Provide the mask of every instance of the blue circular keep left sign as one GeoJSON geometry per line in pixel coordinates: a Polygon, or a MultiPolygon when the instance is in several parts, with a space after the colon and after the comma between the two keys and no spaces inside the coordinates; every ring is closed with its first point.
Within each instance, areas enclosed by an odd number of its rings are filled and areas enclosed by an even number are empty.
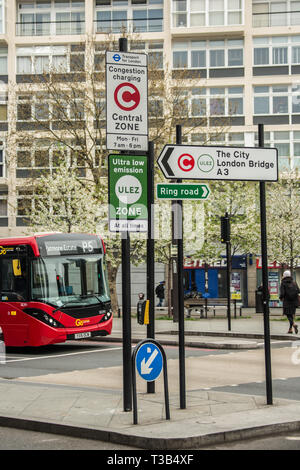
{"type": "Polygon", "coordinates": [[[162,353],[159,347],[155,344],[151,342],[147,342],[142,344],[138,350],[136,357],[136,367],[141,378],[147,381],[152,381],[156,380],[159,376],[162,370],[163,364],[163,360],[162,353]]]}

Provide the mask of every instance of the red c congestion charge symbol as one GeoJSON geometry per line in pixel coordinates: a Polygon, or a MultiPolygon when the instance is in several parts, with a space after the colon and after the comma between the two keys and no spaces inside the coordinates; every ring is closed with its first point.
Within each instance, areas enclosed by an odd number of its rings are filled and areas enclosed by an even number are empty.
{"type": "Polygon", "coordinates": [[[194,157],[189,154],[182,154],[178,159],[178,164],[179,168],[183,171],[190,171],[194,168],[195,162],[194,157]]]}
{"type": "Polygon", "coordinates": [[[140,95],[139,91],[136,86],[130,83],[123,83],[118,85],[114,93],[114,100],[118,107],[125,111],[130,111],[134,109],[139,105],[140,101],[140,95]]]}

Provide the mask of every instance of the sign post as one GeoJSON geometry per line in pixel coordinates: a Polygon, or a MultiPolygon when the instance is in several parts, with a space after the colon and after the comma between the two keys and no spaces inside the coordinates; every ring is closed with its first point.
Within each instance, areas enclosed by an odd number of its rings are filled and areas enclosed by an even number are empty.
{"type": "Polygon", "coordinates": [[[230,218],[227,211],[225,217],[221,217],[221,242],[226,244],[226,256],[227,260],[226,273],[227,297],[227,311],[228,327],[228,331],[231,331],[231,280],[230,282],[231,276],[231,253],[230,230],[230,218]]]}
{"type": "MultiPolygon", "coordinates": [[[[261,239],[263,286],[263,304],[265,339],[265,360],[267,395],[267,403],[272,405],[272,387],[271,370],[270,337],[268,293],[267,239],[266,220],[266,204],[265,181],[278,181],[278,152],[276,148],[264,148],[263,124],[259,124],[259,147],[245,147],[241,148],[235,147],[173,145],[166,145],[162,151],[157,161],[160,168],[166,178],[173,180],[184,179],[203,180],[260,181],[260,206],[261,228],[261,239]]],[[[228,295],[228,318],[230,330],[230,295],[228,295]]],[[[227,279],[227,283],[229,291],[230,279],[227,279]]],[[[227,241],[227,259],[229,245],[227,241]]]]}
{"type": "Polygon", "coordinates": [[[132,354],[131,361],[132,359],[132,384],[133,402],[134,424],[138,424],[137,407],[136,373],[136,368],[140,377],[148,383],[154,382],[160,375],[163,369],[164,377],[164,390],[165,400],[166,420],[170,419],[169,399],[168,392],[167,365],[166,355],[161,345],[153,339],[148,338],[140,342],[135,348],[132,354]]]}
{"type": "MultiPolygon", "coordinates": [[[[148,165],[147,169],[148,173],[147,186],[148,184],[148,226],[147,249],[147,298],[149,302],[149,322],[147,325],[147,337],[154,339],[155,335],[155,294],[154,290],[155,274],[155,255],[154,250],[155,246],[153,220],[154,222],[154,142],[150,140],[149,145],[147,161],[148,165]]],[[[155,393],[155,382],[147,382],[147,393],[155,393]]]]}
{"type": "MultiPolygon", "coordinates": [[[[262,266],[263,302],[264,328],[265,354],[266,387],[267,400],[267,404],[273,404],[272,391],[271,357],[270,335],[269,312],[269,300],[268,277],[267,243],[266,207],[265,181],[260,181],[260,210],[261,232],[261,244],[262,266]]],[[[264,143],[264,128],[263,124],[259,124],[258,129],[259,147],[263,147],[264,143]]]]}

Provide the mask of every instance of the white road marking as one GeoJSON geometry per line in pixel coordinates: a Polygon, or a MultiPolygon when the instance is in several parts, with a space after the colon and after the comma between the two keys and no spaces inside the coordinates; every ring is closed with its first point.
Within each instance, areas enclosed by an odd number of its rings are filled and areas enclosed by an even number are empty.
{"type": "Polygon", "coordinates": [[[99,349],[95,350],[85,351],[81,351],[70,353],[55,355],[46,356],[42,356],[27,358],[8,360],[7,359],[7,363],[27,361],[42,359],[52,358],[63,357],[81,354],[85,354],[110,351],[113,351],[118,350],[123,348],[119,347],[117,348],[99,349]]]}

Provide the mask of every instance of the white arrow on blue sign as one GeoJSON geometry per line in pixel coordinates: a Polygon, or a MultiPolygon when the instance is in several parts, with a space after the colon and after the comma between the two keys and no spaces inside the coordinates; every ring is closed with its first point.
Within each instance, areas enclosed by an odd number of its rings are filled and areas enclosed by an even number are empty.
{"type": "Polygon", "coordinates": [[[136,367],[141,378],[147,381],[152,381],[156,380],[159,376],[162,370],[163,364],[163,359],[162,354],[158,346],[150,342],[148,342],[141,345],[136,355],[136,367]]]}

